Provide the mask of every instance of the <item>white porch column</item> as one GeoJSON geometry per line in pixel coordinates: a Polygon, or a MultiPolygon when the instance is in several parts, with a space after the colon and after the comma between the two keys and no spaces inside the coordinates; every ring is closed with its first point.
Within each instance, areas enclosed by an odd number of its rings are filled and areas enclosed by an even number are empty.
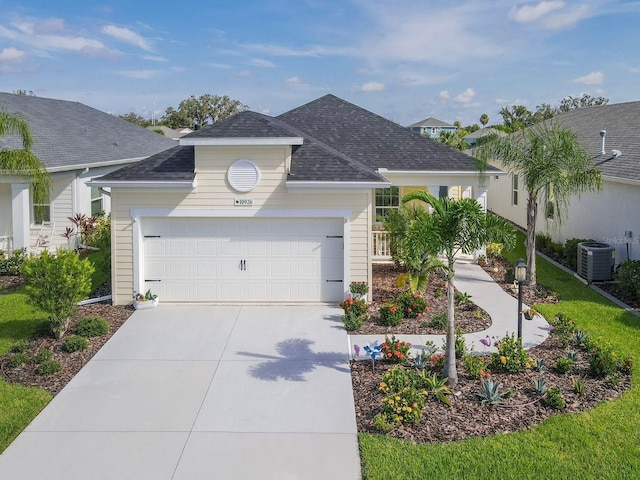
{"type": "Polygon", "coordinates": [[[12,223],[13,245],[14,249],[24,248],[28,250],[30,241],[30,206],[29,183],[11,183],[12,201],[12,223]]]}

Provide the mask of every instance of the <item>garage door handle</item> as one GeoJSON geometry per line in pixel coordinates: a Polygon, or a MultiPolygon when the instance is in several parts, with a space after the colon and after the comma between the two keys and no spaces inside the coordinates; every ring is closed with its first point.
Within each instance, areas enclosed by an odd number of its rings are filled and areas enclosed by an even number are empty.
{"type": "Polygon", "coordinates": [[[241,260],[239,266],[241,271],[246,271],[246,260],[241,260]]]}
{"type": "Polygon", "coordinates": [[[163,280],[157,279],[145,279],[145,282],[151,282],[158,283],[162,281],[163,280]]]}
{"type": "Polygon", "coordinates": [[[327,283],[341,283],[344,281],[342,280],[326,280],[327,283]]]}

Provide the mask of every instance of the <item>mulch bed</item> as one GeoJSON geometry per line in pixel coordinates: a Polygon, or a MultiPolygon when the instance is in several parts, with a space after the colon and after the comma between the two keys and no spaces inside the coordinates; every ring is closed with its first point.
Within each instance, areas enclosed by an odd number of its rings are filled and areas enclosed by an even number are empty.
{"type": "MultiPolygon", "coordinates": [[[[445,334],[445,330],[435,328],[431,323],[434,314],[447,311],[446,298],[446,284],[439,276],[434,274],[430,280],[427,290],[423,296],[428,302],[428,310],[421,318],[405,319],[400,325],[393,327],[385,326],[379,322],[379,310],[381,305],[397,296],[405,290],[396,286],[396,281],[402,270],[392,264],[373,264],[373,278],[372,301],[369,305],[369,320],[359,329],[349,333],[356,334],[395,334],[445,334]]],[[[463,333],[471,333],[484,330],[491,326],[491,317],[483,310],[472,303],[455,309],[456,324],[463,333]]]]}
{"type": "Polygon", "coordinates": [[[91,316],[102,316],[109,324],[110,328],[108,333],[102,336],[89,338],[89,347],[84,351],[68,353],[61,349],[62,340],[57,340],[45,332],[40,333],[30,340],[28,348],[24,352],[32,359],[40,350],[45,349],[51,350],[53,354],[52,359],[60,363],[61,367],[60,371],[52,375],[37,375],[36,370],[38,365],[32,362],[16,367],[11,366],[10,361],[11,353],[0,358],[0,371],[7,381],[40,388],[48,391],[55,395],[69,382],[133,313],[133,308],[129,306],[115,306],[105,303],[95,303],[79,307],[76,315],[70,323],[69,334],[72,333],[73,328],[79,319],[91,316]]]}
{"type": "MultiPolygon", "coordinates": [[[[543,344],[528,351],[532,359],[543,359],[547,368],[541,372],[530,370],[517,374],[494,373],[491,378],[502,384],[501,390],[514,389],[515,394],[506,400],[504,406],[482,405],[477,395],[481,385],[480,380],[470,378],[466,372],[462,361],[457,361],[458,383],[453,389],[452,409],[429,395],[426,406],[421,423],[398,426],[386,435],[416,443],[444,442],[518,431],[537,425],[559,411],[543,405],[535,391],[533,381],[540,376],[546,379],[548,387],[559,386],[567,406],[561,412],[580,412],[591,408],[600,402],[617,397],[631,386],[631,375],[622,375],[616,383],[588,377],[588,354],[574,346],[563,347],[557,337],[551,335],[543,344]],[[556,359],[567,356],[570,351],[577,351],[578,359],[571,374],[560,374],[555,371],[556,359]],[[574,380],[584,378],[587,392],[582,397],[574,392],[574,380]]],[[[374,424],[374,418],[381,410],[381,404],[384,394],[378,390],[382,375],[394,366],[378,360],[373,370],[370,360],[351,361],[351,368],[358,432],[381,433],[374,424]]],[[[373,298],[375,303],[387,298],[398,271],[393,266],[374,266],[373,298]]],[[[509,277],[510,264],[503,261],[496,261],[484,268],[506,291],[517,297],[517,292],[512,292],[512,281],[509,277]]],[[[523,293],[524,302],[529,305],[544,303],[554,303],[559,300],[553,293],[542,287],[531,288],[525,287],[523,293]]],[[[430,305],[443,305],[438,298],[433,298],[431,289],[425,294],[430,305]]]]}

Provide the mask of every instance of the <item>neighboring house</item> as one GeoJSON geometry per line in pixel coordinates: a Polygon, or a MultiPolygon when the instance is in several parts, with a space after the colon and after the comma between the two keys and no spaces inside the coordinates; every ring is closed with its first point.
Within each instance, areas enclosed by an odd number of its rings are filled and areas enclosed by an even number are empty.
{"type": "MultiPolygon", "coordinates": [[[[582,108],[553,117],[553,121],[576,133],[580,142],[587,150],[602,173],[603,187],[600,193],[584,193],[571,199],[570,205],[565,218],[560,222],[555,217],[547,218],[545,205],[539,205],[537,226],[538,232],[549,234],[554,240],[562,242],[572,238],[590,238],[616,247],[616,263],[631,259],[640,259],[640,138],[637,131],[640,120],[640,101],[582,108]]],[[[490,181],[491,196],[488,205],[489,209],[521,226],[526,227],[526,213],[527,193],[517,176],[513,174],[490,181]]]]}
{"type": "Polygon", "coordinates": [[[441,132],[445,132],[456,133],[456,128],[455,126],[434,118],[430,117],[419,122],[417,122],[407,127],[412,131],[431,138],[435,138],[439,137],[441,132]]]}
{"type": "MultiPolygon", "coordinates": [[[[485,206],[487,190],[472,158],[334,96],[327,95],[276,117],[245,111],[180,139],[178,146],[93,181],[92,185],[110,188],[112,197],[113,297],[115,304],[129,304],[133,293],[150,289],[166,302],[336,302],[345,297],[351,281],[372,281],[371,265],[377,249],[374,228],[376,217],[397,206],[403,194],[416,188],[427,189],[432,193],[474,197],[485,206]]],[[[491,176],[504,173],[491,168],[491,176]]]]}
{"type": "MultiPolygon", "coordinates": [[[[3,173],[0,177],[0,249],[35,248],[40,236],[46,237],[45,246],[54,248],[59,245],[67,245],[67,240],[61,236],[66,227],[72,225],[67,218],[79,213],[88,215],[110,210],[110,199],[101,189],[87,186],[87,181],[174,146],[175,142],[113,116],[79,103],[24,95],[0,93],[0,109],[23,118],[28,124],[33,135],[33,153],[44,163],[52,178],[52,187],[48,203],[34,206],[28,183],[25,179],[3,173]]],[[[0,140],[0,149],[22,148],[17,136],[2,136],[0,140]]]]}
{"type": "Polygon", "coordinates": [[[492,135],[503,136],[507,136],[506,132],[490,127],[486,127],[475,131],[463,137],[467,144],[469,148],[473,147],[481,138],[492,135]]]}
{"type": "Polygon", "coordinates": [[[194,131],[188,128],[174,129],[161,125],[157,125],[155,126],[151,126],[145,127],[149,130],[162,135],[173,140],[177,140],[182,137],[194,131]]]}

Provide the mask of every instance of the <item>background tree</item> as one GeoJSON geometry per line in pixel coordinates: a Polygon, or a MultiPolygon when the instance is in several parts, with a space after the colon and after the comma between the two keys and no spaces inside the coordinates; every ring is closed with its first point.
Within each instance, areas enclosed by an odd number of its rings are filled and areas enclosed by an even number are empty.
{"type": "Polygon", "coordinates": [[[177,111],[171,107],[167,108],[165,115],[162,120],[164,124],[171,128],[204,126],[229,117],[247,109],[247,106],[243,104],[238,100],[234,100],[227,96],[221,96],[208,94],[204,94],[198,97],[192,95],[188,98],[181,101],[177,111]]]}
{"type": "Polygon", "coordinates": [[[489,116],[485,113],[484,113],[480,116],[479,120],[483,127],[483,128],[488,124],[489,120],[489,116]]]}
{"type": "Polygon", "coordinates": [[[607,105],[610,99],[603,97],[593,97],[587,94],[583,94],[580,98],[576,98],[569,96],[561,100],[558,109],[559,113],[562,113],[585,107],[594,106],[607,105]]]}
{"type": "Polygon", "coordinates": [[[593,166],[590,156],[580,144],[575,134],[569,130],[564,129],[552,121],[538,124],[519,133],[503,137],[494,136],[474,150],[474,155],[480,163],[481,170],[485,168],[489,160],[499,160],[504,168],[510,172],[515,173],[527,192],[527,237],[526,241],[527,263],[527,279],[530,285],[536,285],[535,241],[537,214],[539,204],[553,209],[554,218],[561,222],[573,195],[601,189],[601,175],[599,170],[593,166]]]}
{"type": "Polygon", "coordinates": [[[535,120],[534,114],[524,106],[520,105],[516,105],[512,106],[505,106],[500,110],[500,114],[502,117],[504,126],[511,132],[515,132],[521,130],[534,124],[535,120]]]}
{"type": "Polygon", "coordinates": [[[125,114],[118,115],[118,117],[129,122],[142,127],[148,127],[151,123],[150,121],[132,111],[125,114]]]}
{"type": "Polygon", "coordinates": [[[32,144],[32,134],[27,122],[18,116],[0,110],[0,136],[12,136],[17,137],[17,144],[23,148],[8,148],[0,150],[0,169],[11,175],[23,176],[28,179],[31,186],[34,204],[41,204],[48,203],[51,180],[44,164],[30,151],[32,144]]]}
{"type": "Polygon", "coordinates": [[[482,207],[475,199],[465,198],[458,200],[447,198],[437,198],[425,191],[419,190],[405,195],[402,200],[403,204],[415,200],[420,200],[433,208],[431,213],[420,216],[407,231],[416,241],[414,248],[423,249],[433,255],[441,255],[445,258],[447,290],[447,319],[445,364],[443,374],[447,376],[449,385],[455,385],[458,380],[455,353],[455,316],[454,303],[455,295],[454,278],[456,257],[457,253],[472,254],[488,243],[503,243],[506,249],[512,249],[515,245],[516,234],[513,226],[500,217],[490,216],[483,211],[482,207]]]}
{"type": "Polygon", "coordinates": [[[445,131],[444,130],[439,133],[441,134],[436,138],[437,141],[457,150],[462,151],[466,150],[468,146],[466,142],[462,137],[468,133],[463,130],[459,130],[455,132],[445,131]]]}

